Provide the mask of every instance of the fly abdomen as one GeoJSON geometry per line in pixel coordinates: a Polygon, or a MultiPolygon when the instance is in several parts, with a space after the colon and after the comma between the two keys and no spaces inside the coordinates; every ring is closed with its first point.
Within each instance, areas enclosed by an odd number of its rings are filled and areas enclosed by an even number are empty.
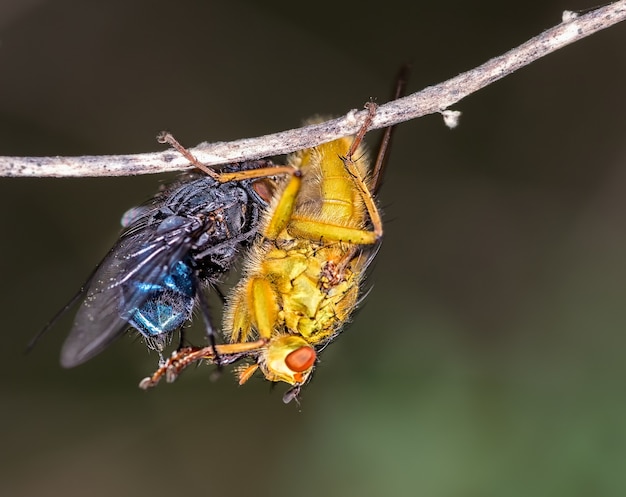
{"type": "MultiPolygon", "coordinates": [[[[152,338],[170,336],[172,332],[181,327],[189,317],[193,309],[196,292],[196,286],[192,268],[186,261],[179,261],[170,272],[165,276],[161,282],[132,282],[133,292],[145,293],[146,299],[142,305],[127,310],[129,325],[135,328],[146,338],[152,338]]],[[[122,310],[125,305],[123,301],[121,305],[122,310]]]]}

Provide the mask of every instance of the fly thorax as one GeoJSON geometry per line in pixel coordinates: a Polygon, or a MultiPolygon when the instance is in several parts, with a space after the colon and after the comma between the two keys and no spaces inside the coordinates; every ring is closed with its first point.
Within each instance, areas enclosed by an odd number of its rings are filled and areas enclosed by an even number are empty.
{"type": "Polygon", "coordinates": [[[234,204],[226,208],[222,217],[226,225],[228,232],[233,236],[242,232],[246,224],[246,212],[247,210],[245,204],[234,204]]]}

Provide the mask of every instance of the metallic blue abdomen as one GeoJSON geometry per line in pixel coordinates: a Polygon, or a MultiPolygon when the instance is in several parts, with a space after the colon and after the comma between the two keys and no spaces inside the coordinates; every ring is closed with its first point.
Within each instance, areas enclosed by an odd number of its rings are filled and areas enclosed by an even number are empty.
{"type": "Polygon", "coordinates": [[[193,270],[186,261],[179,261],[160,283],[140,282],[132,282],[136,292],[145,294],[147,299],[141,306],[130,309],[129,324],[135,328],[144,336],[148,338],[170,333],[181,327],[191,314],[194,304],[196,292],[196,288],[193,270]]]}

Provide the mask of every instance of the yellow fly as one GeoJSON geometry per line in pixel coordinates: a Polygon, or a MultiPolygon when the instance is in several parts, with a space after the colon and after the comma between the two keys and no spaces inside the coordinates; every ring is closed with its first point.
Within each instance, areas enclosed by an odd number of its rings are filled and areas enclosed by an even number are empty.
{"type": "Polygon", "coordinates": [[[292,154],[287,161],[292,173],[278,183],[274,197],[264,216],[257,241],[246,254],[242,278],[226,299],[223,328],[228,343],[212,347],[179,349],[152,377],[145,378],[140,385],[143,389],[154,386],[164,374],[170,382],[189,364],[202,359],[225,364],[244,358],[251,362],[238,370],[239,383],[243,384],[259,369],[269,382],[284,381],[293,387],[284,396],[285,403],[296,397],[313,372],[318,351],[335,338],[358,305],[365,272],[375,254],[383,233],[382,220],[373,195],[379,185],[384,154],[380,154],[373,172],[362,141],[372,122],[376,106],[370,102],[366,120],[355,137],[343,138],[292,154]]]}

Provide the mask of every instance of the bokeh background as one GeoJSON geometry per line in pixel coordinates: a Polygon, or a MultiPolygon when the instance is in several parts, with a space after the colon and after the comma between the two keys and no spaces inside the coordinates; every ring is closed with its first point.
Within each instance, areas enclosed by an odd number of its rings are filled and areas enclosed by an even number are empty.
{"type": "MultiPolygon", "coordinates": [[[[28,357],[21,354],[27,341],[71,297],[117,237],[121,213],[150,196],[168,176],[98,179],[0,179],[2,360],[0,364],[0,494],[8,496],[169,496],[173,495],[514,497],[519,496],[622,496],[626,494],[626,102],[626,25],[618,25],[547,57],[455,105],[463,114],[459,129],[448,130],[438,115],[400,125],[380,201],[387,219],[385,241],[369,280],[374,289],[351,325],[324,354],[315,377],[302,396],[301,406],[281,404],[283,385],[272,390],[260,377],[239,388],[229,372],[212,383],[208,366],[189,371],[176,383],[143,393],[136,386],[158,361],[138,340],[124,339],[90,362],[73,370],[61,370],[57,357],[71,314],[28,357]]],[[[289,2],[121,0],[3,0],[0,4],[0,155],[129,154],[163,149],[153,138],[161,129],[169,129],[185,144],[250,137],[291,128],[313,114],[339,115],[373,98],[386,101],[398,65],[412,61],[411,92],[454,76],[508,50],[560,21],[561,10],[591,7],[591,1],[463,2],[289,2]]]]}

